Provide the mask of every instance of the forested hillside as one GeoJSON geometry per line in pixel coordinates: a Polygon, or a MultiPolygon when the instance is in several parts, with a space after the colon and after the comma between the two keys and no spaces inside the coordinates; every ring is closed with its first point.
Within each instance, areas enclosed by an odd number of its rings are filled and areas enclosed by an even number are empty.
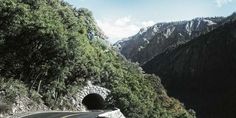
{"type": "Polygon", "coordinates": [[[145,74],[139,66],[125,60],[109,46],[104,39],[105,36],[97,26],[92,16],[92,13],[86,9],[76,9],[67,3],[59,0],[0,0],[0,91],[0,112],[14,113],[21,112],[32,111],[31,106],[34,106],[35,110],[51,109],[54,110],[76,110],[75,106],[67,98],[71,97],[76,93],[78,89],[82,87],[87,80],[91,80],[95,84],[105,87],[111,90],[111,97],[107,102],[107,106],[114,106],[120,108],[126,117],[131,118],[160,118],[175,117],[182,118],[193,117],[183,106],[178,100],[168,97],[161,83],[159,78],[153,75],[145,74]],[[29,103],[26,110],[23,110],[16,101],[25,98],[29,103]],[[92,32],[93,35],[88,35],[92,32]]]}

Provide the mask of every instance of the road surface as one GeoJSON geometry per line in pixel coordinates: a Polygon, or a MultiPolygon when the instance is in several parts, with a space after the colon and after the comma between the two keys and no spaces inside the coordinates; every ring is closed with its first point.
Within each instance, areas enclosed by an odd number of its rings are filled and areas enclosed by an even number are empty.
{"type": "Polygon", "coordinates": [[[20,118],[95,118],[100,114],[105,113],[105,111],[95,111],[91,112],[46,112],[33,114],[26,116],[20,118]]]}

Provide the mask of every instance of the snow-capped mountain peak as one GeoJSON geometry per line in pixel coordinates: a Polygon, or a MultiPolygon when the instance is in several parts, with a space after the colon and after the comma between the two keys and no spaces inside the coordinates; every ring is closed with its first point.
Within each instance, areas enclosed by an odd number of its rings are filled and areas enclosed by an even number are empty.
{"type": "Polygon", "coordinates": [[[187,42],[192,39],[206,32],[210,31],[216,27],[219,22],[224,18],[222,17],[216,17],[212,18],[196,18],[189,21],[182,21],[162,23],[158,23],[150,27],[140,29],[140,31],[135,35],[122,40],[114,44],[114,46],[119,47],[120,52],[127,58],[132,60],[132,61],[141,63],[142,64],[149,60],[154,56],[158,54],[159,54],[165,50],[170,47],[174,47],[180,44],[187,42]]]}

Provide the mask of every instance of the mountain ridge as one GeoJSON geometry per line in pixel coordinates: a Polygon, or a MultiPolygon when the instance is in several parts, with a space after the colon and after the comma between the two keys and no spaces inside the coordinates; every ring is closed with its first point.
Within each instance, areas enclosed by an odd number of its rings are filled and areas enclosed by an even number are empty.
{"type": "Polygon", "coordinates": [[[236,34],[235,36],[236,28],[235,29],[236,24],[235,20],[227,22],[210,32],[206,34],[200,36],[184,44],[180,45],[176,48],[172,50],[168,50],[156,56],[150,61],[143,65],[143,69],[148,73],[153,73],[160,76],[162,78],[162,82],[167,89],[168,93],[172,96],[177,97],[180,101],[184,102],[187,107],[193,107],[196,111],[198,117],[205,118],[211,117],[218,118],[224,117],[228,118],[235,117],[235,112],[233,106],[236,103],[234,102],[235,96],[235,89],[234,85],[235,81],[236,63],[236,56],[234,52],[236,51],[236,34]]]}
{"type": "Polygon", "coordinates": [[[200,35],[205,32],[208,32],[217,27],[217,24],[224,18],[222,17],[210,17],[208,18],[196,18],[189,21],[178,21],[174,22],[158,23],[150,27],[141,29],[137,34],[128,38],[127,38],[123,41],[121,40],[114,44],[115,48],[116,46],[120,52],[128,59],[129,59],[134,62],[138,62],[142,65],[149,60],[155,56],[161,53],[170,47],[174,47],[180,44],[185,43],[194,38],[200,35]]]}

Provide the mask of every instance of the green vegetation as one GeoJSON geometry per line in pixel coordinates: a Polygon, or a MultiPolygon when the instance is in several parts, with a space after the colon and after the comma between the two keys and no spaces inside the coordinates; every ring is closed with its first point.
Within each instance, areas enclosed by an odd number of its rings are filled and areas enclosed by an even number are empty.
{"type": "Polygon", "coordinates": [[[12,93],[10,98],[14,98],[14,92],[25,94],[33,100],[38,102],[42,102],[52,109],[61,109],[66,106],[67,110],[73,110],[74,106],[69,104],[69,102],[62,97],[67,96],[72,96],[78,88],[82,87],[87,80],[91,80],[97,84],[101,85],[108,88],[112,91],[108,101],[108,106],[117,106],[128,118],[158,118],[179,117],[183,118],[188,117],[193,117],[178,101],[167,96],[165,91],[160,82],[159,78],[153,75],[148,75],[143,72],[138,65],[129,62],[124,59],[110,47],[102,41],[104,36],[95,23],[91,12],[86,9],[76,9],[64,2],[57,0],[2,0],[0,3],[0,75],[4,78],[12,78],[10,79],[1,79],[1,86],[6,85],[10,83],[14,83],[13,89],[6,88],[1,88],[10,92],[7,93],[12,93]],[[96,34],[93,40],[87,38],[88,31],[92,31],[96,34]]]}

